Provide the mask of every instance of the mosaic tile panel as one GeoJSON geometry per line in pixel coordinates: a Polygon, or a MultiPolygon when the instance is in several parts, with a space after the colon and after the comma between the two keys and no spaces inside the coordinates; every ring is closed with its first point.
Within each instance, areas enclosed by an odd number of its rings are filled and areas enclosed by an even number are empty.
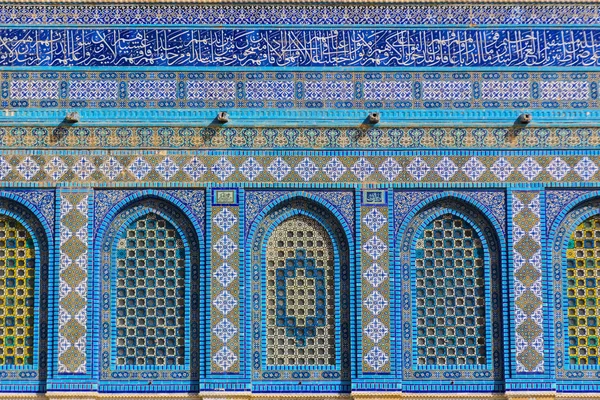
{"type": "MultiPolygon", "coordinates": [[[[554,317],[554,329],[556,380],[581,384],[595,382],[600,376],[597,366],[591,363],[579,364],[579,358],[588,359],[596,356],[587,351],[587,345],[594,345],[594,336],[586,336],[596,328],[587,324],[587,317],[593,317],[595,293],[594,283],[595,261],[595,238],[593,233],[600,213],[600,204],[597,197],[592,197],[586,200],[582,198],[586,193],[578,189],[571,191],[559,191],[563,194],[575,194],[582,199],[566,212],[550,228],[548,237],[552,240],[551,255],[553,284],[552,288],[554,317]],[[588,337],[592,340],[588,343],[588,337]],[[582,347],[580,353],[578,347],[582,347]]],[[[593,318],[589,321],[593,324],[593,318]]]]}
{"type": "Polygon", "coordinates": [[[5,185],[15,182],[26,182],[30,186],[52,186],[62,182],[116,185],[124,183],[142,184],[146,183],[176,185],[208,182],[273,183],[407,183],[451,183],[458,184],[495,183],[591,183],[597,180],[600,157],[590,150],[584,154],[560,153],[551,156],[538,152],[500,154],[480,153],[465,156],[458,152],[445,152],[445,157],[438,152],[413,156],[405,153],[380,153],[372,152],[365,156],[339,154],[335,156],[309,152],[299,153],[288,152],[279,156],[268,153],[258,153],[242,155],[223,155],[219,152],[211,153],[198,152],[166,154],[162,151],[138,152],[119,152],[111,155],[96,153],[77,156],[72,153],[49,152],[27,155],[6,151],[0,158],[11,168],[0,181],[5,185]],[[252,180],[244,174],[244,163],[251,161],[260,166],[262,172],[252,180]],[[76,175],[77,166],[83,162],[97,166],[95,171],[84,179],[76,175]],[[552,175],[553,163],[556,159],[561,159],[565,174],[558,179],[552,175]],[[468,170],[475,160],[485,172],[477,176],[469,175],[468,170]],[[309,159],[315,174],[307,178],[302,176],[302,167],[309,159]],[[390,175],[388,171],[390,163],[395,166],[397,173],[390,175]],[[329,170],[328,165],[336,161],[336,171],[329,170]],[[171,173],[164,173],[165,164],[169,164],[171,173]]]}
{"type": "Polygon", "coordinates": [[[82,374],[87,372],[86,364],[88,293],[88,263],[89,257],[88,244],[89,240],[88,229],[88,205],[90,192],[83,190],[65,191],[60,191],[60,240],[59,327],[58,350],[58,372],[82,374]]]}
{"type": "Polygon", "coordinates": [[[35,249],[32,236],[27,229],[16,220],[7,216],[0,216],[0,366],[24,366],[33,364],[34,348],[34,298],[36,290],[35,285],[35,249]]]}
{"type": "Polygon", "coordinates": [[[434,219],[425,226],[415,245],[416,333],[416,357],[418,365],[454,366],[459,365],[486,365],[486,321],[484,251],[478,232],[467,222],[451,214],[447,214],[434,219]]]}
{"type": "Polygon", "coordinates": [[[116,246],[116,318],[115,322],[116,344],[116,364],[123,366],[166,366],[183,365],[185,361],[185,322],[186,318],[185,305],[185,251],[183,242],[175,227],[166,220],[154,214],[150,213],[132,222],[123,230],[116,246]]]}
{"type": "Polygon", "coordinates": [[[541,194],[537,191],[516,191],[512,193],[513,235],[514,300],[515,338],[515,354],[517,372],[539,373],[544,371],[543,305],[542,279],[541,208],[541,194]]]}
{"type": "MultiPolygon", "coordinates": [[[[524,67],[587,67],[599,65],[599,50],[595,44],[599,41],[600,30],[580,27],[564,28],[537,28],[432,28],[428,30],[376,28],[321,29],[275,28],[141,28],[2,28],[0,34],[5,38],[5,45],[0,50],[0,65],[5,67],[26,66],[46,66],[59,67],[74,66],[93,67],[114,66],[141,67],[150,66],[171,67],[175,66],[206,67],[354,67],[524,67]],[[322,47],[311,48],[308,43],[327,43],[322,47]]],[[[337,85],[324,85],[330,88],[337,85]]]]}
{"type": "Polygon", "coordinates": [[[566,280],[567,284],[566,293],[566,298],[568,306],[566,310],[568,325],[568,365],[598,365],[598,319],[600,303],[600,216],[590,218],[579,224],[572,233],[568,242],[566,253],[566,280]]]}
{"type": "Polygon", "coordinates": [[[339,72],[335,71],[311,72],[224,72],[215,73],[182,71],[177,73],[146,71],[130,72],[126,71],[102,72],[89,70],[74,72],[20,71],[4,71],[0,103],[5,108],[54,108],[58,107],[143,109],[148,108],[181,109],[217,108],[284,109],[380,109],[403,110],[478,109],[514,108],[565,109],[598,108],[598,93],[596,81],[600,79],[600,75],[595,72],[580,73],[566,70],[554,72],[528,72],[514,71],[490,72],[471,70],[455,73],[420,72],[410,70],[383,72],[339,72]]]}
{"type": "Polygon", "coordinates": [[[0,191],[2,198],[0,202],[0,221],[4,226],[0,228],[0,281],[0,290],[3,294],[0,304],[0,314],[1,346],[0,357],[2,364],[0,371],[0,390],[11,391],[11,386],[18,385],[26,390],[44,390],[40,384],[47,378],[47,363],[54,361],[52,355],[48,353],[48,321],[49,285],[48,274],[50,259],[52,255],[52,243],[48,241],[54,236],[46,222],[54,214],[54,191],[16,190],[0,191]],[[45,214],[47,201],[51,200],[52,213],[48,216],[45,214]],[[27,206],[19,203],[24,202],[27,206]]]}
{"type": "MultiPolygon", "coordinates": [[[[364,203],[361,207],[361,251],[362,277],[361,281],[362,293],[362,371],[366,373],[391,373],[391,367],[390,282],[390,256],[389,219],[387,202],[385,202],[378,206],[370,206],[364,203]]],[[[385,197],[385,192],[380,192],[385,197]]]]}
{"type": "MultiPolygon", "coordinates": [[[[518,149],[523,148],[587,148],[600,146],[600,128],[572,128],[534,127],[530,128],[440,127],[396,128],[377,127],[355,128],[317,127],[273,128],[257,127],[253,128],[231,127],[135,127],[96,126],[60,127],[27,126],[11,127],[0,127],[0,145],[9,148],[37,148],[41,149],[72,148],[93,149],[100,148],[155,148],[192,149],[200,147],[218,149],[232,148],[289,149],[303,149],[309,147],[315,149],[355,148],[360,149],[420,148],[424,149],[455,148],[465,149],[500,148],[518,149]]],[[[242,170],[245,176],[252,181],[264,171],[263,166],[249,160],[242,170]]],[[[332,159],[325,167],[332,179],[339,179],[346,171],[338,159],[332,159]]],[[[76,174],[84,179],[98,168],[87,159],[78,165],[76,174]]],[[[470,177],[478,178],[488,170],[473,159],[466,168],[470,177]]],[[[558,160],[552,168],[554,176],[561,180],[565,177],[565,170],[558,160]]],[[[206,171],[200,163],[189,165],[188,170],[199,176],[206,171]]],[[[0,177],[4,177],[10,170],[10,165],[0,162],[0,177]]],[[[397,175],[402,171],[392,165],[386,169],[388,176],[397,175]]]]}
{"type": "Polygon", "coordinates": [[[441,23],[452,25],[525,24],[529,25],[564,24],[589,25],[600,24],[600,10],[596,4],[576,4],[566,1],[558,4],[520,4],[516,5],[500,4],[421,4],[415,5],[393,4],[380,5],[342,4],[329,5],[263,4],[151,4],[101,5],[79,4],[68,7],[24,4],[17,7],[7,4],[0,7],[0,23],[12,25],[55,25],[72,24],[95,25],[144,25],[151,21],[156,24],[203,24],[218,25],[237,24],[277,25],[282,24],[305,25],[344,25],[365,24],[388,25],[437,25],[441,23]]]}
{"type": "Polygon", "coordinates": [[[305,216],[293,216],[284,221],[274,229],[267,242],[266,263],[266,364],[281,366],[320,366],[336,364],[335,305],[334,246],[327,231],[314,220],[305,216]]]}
{"type": "Polygon", "coordinates": [[[212,206],[211,257],[212,278],[211,283],[211,358],[210,368],[213,373],[240,373],[240,310],[241,295],[240,284],[240,217],[239,206],[235,205],[212,206]]]}

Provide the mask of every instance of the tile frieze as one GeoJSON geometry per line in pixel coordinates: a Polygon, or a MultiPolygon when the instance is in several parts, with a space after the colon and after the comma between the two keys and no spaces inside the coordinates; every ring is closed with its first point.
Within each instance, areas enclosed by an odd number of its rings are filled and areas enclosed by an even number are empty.
{"type": "Polygon", "coordinates": [[[57,152],[5,151],[0,157],[0,182],[5,185],[22,185],[51,187],[67,181],[73,184],[110,186],[133,185],[198,185],[210,183],[271,184],[429,184],[500,185],[542,183],[548,185],[584,185],[598,182],[600,159],[598,152],[485,152],[373,152],[366,154],[359,152],[288,152],[281,154],[266,152],[248,152],[241,154],[222,152],[196,151],[167,153],[163,151],[57,152]]]}
{"type": "Polygon", "coordinates": [[[384,5],[338,4],[334,5],[258,4],[122,4],[73,4],[68,7],[53,5],[0,5],[0,23],[30,25],[60,25],[65,24],[80,25],[143,25],[151,21],[156,24],[231,24],[332,25],[361,24],[394,25],[436,25],[441,23],[454,25],[513,24],[525,23],[531,25],[554,24],[600,24],[600,13],[597,5],[579,4],[565,1],[557,4],[522,4],[516,5],[496,4],[428,4],[408,5],[388,4],[384,5]]]}
{"type": "Polygon", "coordinates": [[[69,107],[79,109],[192,109],[212,108],[308,110],[326,109],[453,110],[474,109],[491,110],[503,107],[529,108],[549,110],[598,108],[598,83],[600,76],[597,72],[558,71],[548,72],[498,71],[470,70],[458,72],[423,72],[414,70],[361,72],[347,72],[331,71],[305,72],[288,70],[241,72],[222,70],[213,72],[207,71],[158,72],[154,71],[95,71],[90,69],[75,72],[61,71],[3,71],[0,90],[2,108],[19,110],[24,109],[69,107]]]}
{"type": "Polygon", "coordinates": [[[6,149],[172,149],[188,150],[207,149],[375,149],[476,149],[550,149],[554,148],[569,149],[586,149],[600,146],[600,129],[593,127],[572,128],[568,127],[446,127],[376,127],[365,125],[347,128],[325,127],[234,127],[214,125],[206,126],[75,126],[64,124],[59,126],[0,126],[0,146],[6,149]]]}

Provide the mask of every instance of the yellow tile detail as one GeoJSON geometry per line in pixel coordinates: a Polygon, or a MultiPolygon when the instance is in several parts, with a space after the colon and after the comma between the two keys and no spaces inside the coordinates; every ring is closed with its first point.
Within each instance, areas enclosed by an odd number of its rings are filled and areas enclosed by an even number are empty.
{"type": "Polygon", "coordinates": [[[598,365],[600,306],[600,216],[594,216],[581,223],[572,233],[569,241],[566,254],[567,262],[567,298],[568,338],[569,364],[574,365],[598,365]]]}
{"type": "Polygon", "coordinates": [[[15,219],[5,216],[0,216],[0,365],[15,365],[20,366],[33,364],[34,320],[35,251],[32,237],[26,229],[15,219]]]}

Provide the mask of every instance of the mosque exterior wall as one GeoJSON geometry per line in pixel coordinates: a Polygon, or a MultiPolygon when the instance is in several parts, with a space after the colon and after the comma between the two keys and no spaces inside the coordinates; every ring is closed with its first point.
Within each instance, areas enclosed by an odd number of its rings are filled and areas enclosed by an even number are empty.
{"type": "Polygon", "coordinates": [[[600,7],[592,2],[421,3],[87,4],[16,2],[0,5],[0,398],[99,399],[306,399],[600,399],[600,105],[600,7]]]}

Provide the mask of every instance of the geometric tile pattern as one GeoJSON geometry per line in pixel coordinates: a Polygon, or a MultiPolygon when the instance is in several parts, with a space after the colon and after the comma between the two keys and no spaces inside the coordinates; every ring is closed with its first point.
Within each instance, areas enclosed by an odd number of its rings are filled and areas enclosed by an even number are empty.
{"type": "Polygon", "coordinates": [[[568,341],[569,345],[568,352],[568,365],[599,365],[599,344],[600,293],[600,217],[595,216],[589,218],[577,226],[572,233],[568,242],[566,253],[566,290],[567,300],[566,318],[568,322],[568,341]]]}
{"type": "Polygon", "coordinates": [[[403,154],[383,158],[371,153],[362,157],[354,155],[341,155],[334,157],[320,153],[297,154],[290,152],[277,158],[264,153],[220,156],[212,153],[195,157],[206,168],[200,176],[184,167],[191,161],[189,155],[173,153],[166,156],[154,151],[139,155],[134,152],[125,152],[109,157],[98,152],[91,155],[79,156],[46,152],[42,155],[30,156],[6,153],[0,156],[0,164],[12,166],[0,182],[27,181],[30,185],[43,184],[48,181],[92,183],[149,182],[177,184],[182,183],[222,182],[285,183],[360,183],[368,179],[369,183],[448,183],[557,182],[561,183],[578,182],[595,182],[600,176],[598,172],[600,156],[564,155],[560,156],[534,155],[510,155],[498,156],[475,153],[470,157],[451,153],[441,159],[437,154],[414,156],[403,154]],[[251,180],[242,173],[244,163],[251,158],[262,167],[262,172],[251,180]],[[326,165],[334,159],[338,160],[346,170],[337,181],[326,173],[326,165]],[[88,175],[78,175],[83,156],[88,164],[101,165],[100,169],[88,175]],[[466,164],[472,165],[475,158],[485,172],[476,175],[465,173],[466,164]],[[399,166],[392,176],[385,171],[392,161],[399,166]],[[563,173],[557,174],[556,169],[559,165],[565,169],[563,173]]]}
{"type": "MultiPolygon", "coordinates": [[[[111,4],[109,8],[94,4],[81,4],[75,14],[69,8],[40,4],[18,7],[8,4],[0,7],[0,23],[12,25],[61,25],[68,24],[101,25],[111,24],[122,25],[143,25],[151,21],[156,24],[189,24],[191,20],[196,24],[224,25],[229,24],[247,24],[268,25],[281,24],[304,25],[344,25],[367,24],[396,25],[436,25],[443,21],[447,25],[515,24],[515,6],[511,4],[405,4],[363,5],[331,4],[242,4],[140,4],[128,3],[124,4],[111,4]]],[[[597,5],[562,2],[557,4],[522,3],[518,4],[519,20],[531,25],[562,24],[566,20],[575,25],[589,25],[600,24],[597,5]]]]}
{"type": "Polygon", "coordinates": [[[266,365],[288,366],[335,365],[335,320],[334,249],[331,239],[325,229],[313,219],[301,215],[290,217],[275,228],[267,242],[266,259],[266,365]]]}
{"type": "Polygon", "coordinates": [[[154,99],[167,100],[173,100],[176,96],[176,82],[173,80],[131,80],[129,84],[129,95],[131,100],[150,100],[154,99]]]}
{"type": "Polygon", "coordinates": [[[106,79],[108,80],[75,80],[71,81],[69,86],[68,97],[73,100],[113,100],[117,99],[119,86],[117,81],[106,79]]]}
{"type": "Polygon", "coordinates": [[[35,280],[35,250],[33,240],[26,228],[13,218],[6,216],[0,216],[0,366],[21,366],[33,364],[34,341],[34,306],[35,280]]]}
{"type": "MultiPolygon", "coordinates": [[[[225,148],[298,149],[312,148],[317,149],[366,148],[370,149],[411,148],[437,149],[441,147],[479,149],[486,148],[494,149],[503,148],[517,149],[522,148],[586,148],[600,146],[600,128],[594,127],[579,128],[559,127],[529,127],[525,129],[477,127],[365,127],[364,131],[353,127],[296,127],[292,129],[277,127],[232,127],[216,130],[211,127],[173,125],[168,127],[94,126],[63,126],[59,128],[48,126],[14,126],[0,127],[0,145],[8,148],[28,146],[35,149],[85,148],[137,148],[156,147],[178,149],[197,147],[221,149],[225,148]]],[[[464,160],[465,172],[469,175],[481,175],[488,170],[490,164],[484,163],[482,168],[476,158],[464,160]]],[[[386,174],[399,174],[398,167],[384,162],[386,174]]],[[[560,171],[560,166],[551,167],[549,171],[560,171]]],[[[339,173],[334,161],[331,170],[339,173]]],[[[342,170],[338,178],[347,171],[342,170]]]]}
{"type": "Polygon", "coordinates": [[[115,107],[127,109],[162,108],[178,109],[211,108],[221,107],[287,109],[317,108],[346,109],[351,102],[353,108],[410,109],[428,110],[432,109],[453,110],[469,108],[482,109],[519,106],[541,109],[567,108],[571,109],[594,108],[599,96],[588,82],[600,79],[598,72],[589,72],[585,79],[568,71],[554,74],[531,72],[525,75],[517,72],[504,72],[484,73],[471,69],[449,79],[440,78],[441,74],[424,74],[394,71],[383,73],[349,72],[342,74],[315,74],[303,72],[268,74],[273,79],[264,79],[265,73],[239,73],[223,72],[211,74],[186,71],[179,73],[132,72],[122,71],[96,74],[93,70],[59,75],[40,71],[11,71],[4,74],[6,85],[2,104],[8,108],[56,108],[60,103],[79,108],[100,108],[115,107]],[[100,74],[104,79],[90,78],[100,74]],[[569,77],[557,81],[558,76],[569,77]]]}
{"type": "Polygon", "coordinates": [[[540,213],[541,208],[540,191],[512,191],[513,241],[514,295],[515,341],[516,372],[544,372],[544,355],[542,291],[541,220],[540,213]]]}
{"type": "Polygon", "coordinates": [[[596,189],[546,190],[546,207],[551,206],[549,218],[553,223],[547,220],[549,249],[552,271],[550,285],[552,300],[549,305],[552,309],[554,318],[553,323],[554,352],[553,357],[556,379],[574,385],[595,383],[600,375],[597,364],[593,364],[597,351],[594,321],[597,308],[597,250],[595,233],[599,224],[600,204],[597,197],[590,196],[596,189]]]}
{"type": "Polygon", "coordinates": [[[363,252],[361,264],[362,276],[361,284],[362,308],[362,329],[365,334],[362,337],[362,372],[367,373],[389,373],[391,369],[391,348],[390,309],[390,290],[389,277],[390,266],[388,209],[387,204],[380,206],[371,206],[364,204],[361,208],[361,248],[363,252]]]}
{"type": "Polygon", "coordinates": [[[56,211],[55,194],[53,190],[17,190],[1,190],[0,213],[0,242],[0,311],[0,386],[2,391],[6,391],[8,387],[18,385],[20,391],[44,390],[39,383],[46,380],[48,363],[56,360],[56,355],[48,350],[48,314],[58,306],[54,303],[50,303],[49,288],[51,286],[48,273],[51,259],[59,260],[53,256],[53,246],[48,244],[54,242],[52,225],[56,211]]]}
{"type": "Polygon", "coordinates": [[[212,272],[211,291],[211,372],[216,373],[235,373],[240,371],[240,304],[243,300],[240,296],[240,225],[239,206],[234,205],[230,206],[212,206],[211,253],[211,268],[212,272]]]}
{"type": "Polygon", "coordinates": [[[423,82],[423,89],[422,98],[425,100],[467,100],[471,98],[472,94],[471,82],[457,81],[428,80],[423,82]]]}
{"type": "Polygon", "coordinates": [[[175,228],[167,221],[152,212],[132,222],[123,230],[116,246],[115,270],[116,278],[116,320],[114,321],[116,346],[116,365],[123,366],[165,366],[184,365],[185,358],[185,251],[182,239],[175,228]]]}
{"type": "Polygon", "coordinates": [[[10,90],[12,98],[17,99],[38,99],[40,100],[57,98],[59,93],[59,81],[43,80],[16,80],[11,82],[10,90]]]}
{"type": "Polygon", "coordinates": [[[540,85],[541,98],[548,100],[587,100],[589,97],[589,83],[586,81],[570,81],[556,80],[554,81],[550,81],[542,82],[540,85]]]}
{"type": "Polygon", "coordinates": [[[415,261],[416,312],[417,316],[416,326],[416,356],[418,365],[486,365],[486,322],[485,313],[484,251],[478,234],[468,222],[451,214],[446,214],[435,219],[425,226],[421,237],[417,239],[415,261]]]}
{"type": "Polygon", "coordinates": [[[557,201],[560,210],[553,210],[555,224],[549,225],[548,242],[552,243],[551,249],[552,273],[552,302],[554,321],[553,337],[555,344],[554,357],[557,380],[568,381],[574,384],[595,383],[600,375],[597,364],[597,327],[594,320],[597,316],[598,247],[596,233],[600,224],[600,203],[597,197],[585,197],[596,190],[547,191],[546,205],[550,205],[548,197],[557,201]]]}
{"type": "Polygon", "coordinates": [[[87,190],[65,190],[60,192],[60,258],[59,305],[58,372],[62,373],[81,374],[86,372],[87,318],[88,304],[87,300],[88,286],[88,259],[89,255],[88,242],[88,203],[91,192],[87,190]]]}

